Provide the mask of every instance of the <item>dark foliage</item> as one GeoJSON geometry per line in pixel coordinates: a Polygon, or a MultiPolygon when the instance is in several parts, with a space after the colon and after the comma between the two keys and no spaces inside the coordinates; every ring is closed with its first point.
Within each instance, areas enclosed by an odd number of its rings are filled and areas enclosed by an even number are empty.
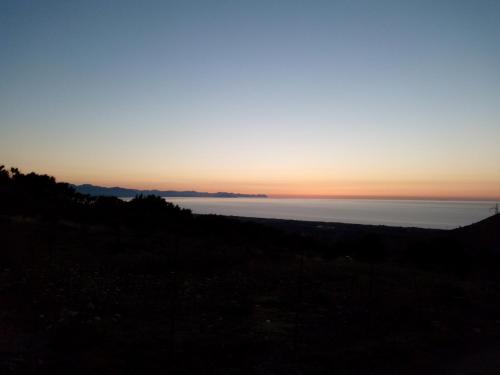
{"type": "Polygon", "coordinates": [[[126,225],[135,227],[145,230],[152,230],[188,220],[192,218],[191,212],[166,201],[162,198],[154,196],[144,196],[140,195],[127,202],[115,197],[94,197],[78,193],[70,184],[57,182],[54,177],[33,173],[23,174],[16,168],[11,168],[9,172],[1,165],[0,170],[0,214],[32,216],[39,216],[46,219],[58,219],[75,220],[79,222],[107,224],[112,225],[126,225]]]}

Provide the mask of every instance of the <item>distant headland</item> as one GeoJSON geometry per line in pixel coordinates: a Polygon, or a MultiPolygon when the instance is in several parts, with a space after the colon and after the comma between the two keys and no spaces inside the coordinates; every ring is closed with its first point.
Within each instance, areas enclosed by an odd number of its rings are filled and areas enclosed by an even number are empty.
{"type": "Polygon", "coordinates": [[[159,190],[147,190],[131,189],[119,187],[104,187],[87,184],[83,184],[81,185],[73,185],[77,192],[94,196],[114,196],[123,198],[134,197],[138,195],[154,195],[164,197],[203,197],[226,198],[267,198],[267,195],[263,194],[246,194],[226,192],[218,192],[214,193],[191,191],[175,191],[169,190],[165,191],[159,190]]]}

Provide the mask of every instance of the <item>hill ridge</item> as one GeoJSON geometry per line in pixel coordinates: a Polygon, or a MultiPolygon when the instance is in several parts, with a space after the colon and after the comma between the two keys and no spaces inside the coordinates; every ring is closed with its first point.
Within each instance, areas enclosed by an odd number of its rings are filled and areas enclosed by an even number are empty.
{"type": "Polygon", "coordinates": [[[105,187],[89,184],[83,184],[79,185],[73,185],[77,192],[94,196],[113,196],[126,198],[141,195],[155,195],[163,197],[205,197],[228,198],[267,198],[267,195],[263,194],[247,194],[228,192],[217,192],[213,193],[205,192],[200,192],[192,190],[183,191],[150,189],[152,190],[133,189],[125,188],[117,186],[113,187],[105,187]]]}

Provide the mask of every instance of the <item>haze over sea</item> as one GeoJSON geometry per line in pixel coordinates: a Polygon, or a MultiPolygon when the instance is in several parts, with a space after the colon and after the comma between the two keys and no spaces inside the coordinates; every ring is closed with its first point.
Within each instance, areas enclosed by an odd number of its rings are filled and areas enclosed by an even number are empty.
{"type": "Polygon", "coordinates": [[[322,199],[248,198],[164,198],[182,207],[191,209],[196,214],[214,214],[249,217],[285,219],[365,224],[444,229],[451,229],[471,224],[487,217],[492,214],[491,208],[496,202],[484,201],[414,200],[360,199],[322,199]]]}

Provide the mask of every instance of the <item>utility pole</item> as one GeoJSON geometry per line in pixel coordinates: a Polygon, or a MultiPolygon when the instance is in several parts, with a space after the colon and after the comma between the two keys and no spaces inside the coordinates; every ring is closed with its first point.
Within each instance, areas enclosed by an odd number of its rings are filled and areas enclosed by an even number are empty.
{"type": "Polygon", "coordinates": [[[490,210],[494,212],[494,216],[495,215],[499,214],[499,205],[497,202],[496,205],[490,209],[490,210]]]}

